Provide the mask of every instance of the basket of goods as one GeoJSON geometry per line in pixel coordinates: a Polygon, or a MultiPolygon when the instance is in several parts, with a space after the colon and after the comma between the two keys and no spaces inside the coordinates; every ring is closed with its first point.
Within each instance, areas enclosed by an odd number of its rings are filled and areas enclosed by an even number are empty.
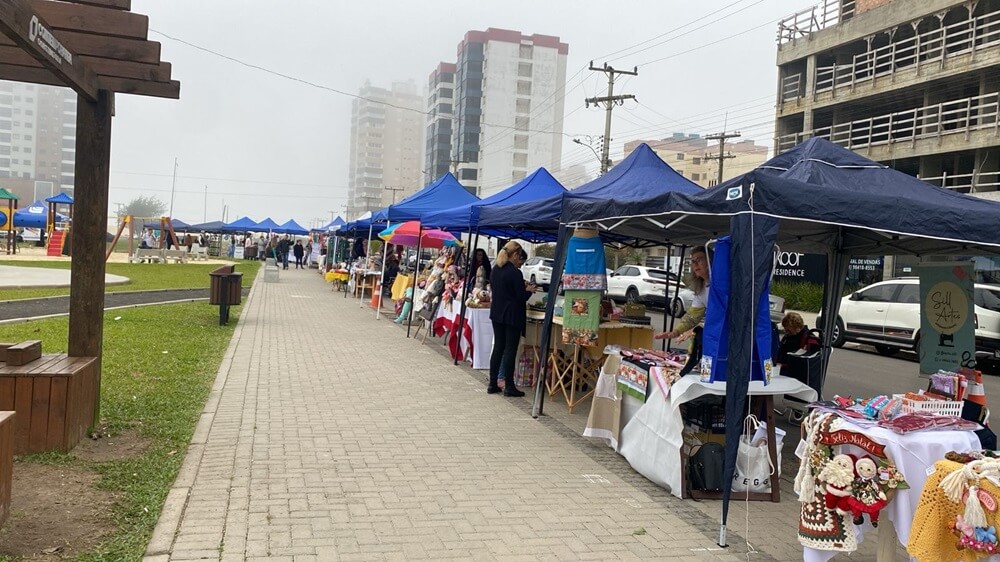
{"type": "Polygon", "coordinates": [[[943,399],[939,399],[927,394],[907,392],[905,395],[895,395],[902,399],[902,413],[912,413],[923,412],[951,416],[960,417],[962,410],[964,401],[958,401],[943,399]]]}
{"type": "Polygon", "coordinates": [[[646,306],[640,303],[630,302],[625,304],[620,319],[622,323],[645,325],[650,325],[650,318],[646,314],[646,306]]]}

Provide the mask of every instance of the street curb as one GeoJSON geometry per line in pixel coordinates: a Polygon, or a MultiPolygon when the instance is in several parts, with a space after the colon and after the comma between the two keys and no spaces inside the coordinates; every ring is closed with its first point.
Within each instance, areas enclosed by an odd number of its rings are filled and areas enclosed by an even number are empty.
{"type": "MultiPolygon", "coordinates": [[[[205,444],[209,436],[219,402],[219,398],[227,380],[244,327],[246,316],[241,314],[228,347],[224,355],[204,408],[195,429],[184,460],[176,478],[168,493],[144,556],[149,557],[169,557],[190,493],[200,466],[205,444]]],[[[255,278],[244,307],[249,305],[260,285],[255,278]]],[[[264,268],[259,268],[257,276],[261,276],[264,268]]]]}

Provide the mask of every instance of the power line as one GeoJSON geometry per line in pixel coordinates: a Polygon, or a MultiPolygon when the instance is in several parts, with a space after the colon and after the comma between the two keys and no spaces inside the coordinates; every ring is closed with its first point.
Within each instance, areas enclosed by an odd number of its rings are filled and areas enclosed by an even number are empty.
{"type": "Polygon", "coordinates": [[[630,94],[614,95],[615,75],[638,76],[637,66],[631,71],[617,70],[605,62],[602,67],[595,67],[592,61],[588,70],[605,73],[608,78],[607,96],[589,98],[585,99],[585,108],[592,104],[597,105],[603,104],[606,110],[605,131],[602,145],[603,149],[601,161],[601,174],[607,173],[609,166],[608,158],[611,140],[611,124],[613,108],[617,105],[623,105],[625,101],[636,98],[630,94]]]}
{"type": "MultiPolygon", "coordinates": [[[[326,184],[296,183],[281,181],[225,178],[177,175],[176,177],[180,179],[188,179],[242,183],[253,183],[277,185],[305,187],[319,187],[341,189],[347,189],[347,186],[342,186],[326,184]]],[[[146,172],[112,171],[111,174],[136,175],[154,177],[173,177],[173,174],[167,174],[146,172]]]]}

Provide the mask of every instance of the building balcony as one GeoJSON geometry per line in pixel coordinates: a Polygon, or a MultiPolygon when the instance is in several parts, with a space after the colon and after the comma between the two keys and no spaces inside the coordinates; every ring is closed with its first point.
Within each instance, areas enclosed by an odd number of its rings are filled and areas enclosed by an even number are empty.
{"type": "MultiPolygon", "coordinates": [[[[924,26],[924,19],[893,29],[891,43],[873,48],[874,42],[870,40],[868,50],[851,56],[849,62],[818,66],[815,70],[810,93],[816,101],[832,100],[851,96],[865,85],[870,89],[886,81],[903,86],[907,81],[922,82],[951,74],[970,71],[979,66],[994,66],[997,61],[996,53],[986,51],[1000,44],[1000,12],[995,11],[972,17],[914,34],[913,30],[924,26]],[[981,63],[977,65],[977,54],[981,63]]],[[[800,71],[781,78],[780,100],[783,104],[807,96],[805,75],[800,71]]],[[[931,14],[926,21],[937,22],[937,16],[931,14]]]]}
{"type": "Polygon", "coordinates": [[[990,140],[994,143],[1000,124],[998,113],[1000,106],[1000,93],[992,93],[984,95],[954,100],[941,103],[818,128],[812,130],[778,136],[777,151],[782,152],[811,137],[823,138],[877,160],[882,160],[892,156],[897,148],[905,148],[915,154],[921,152],[932,153],[944,151],[939,147],[946,142],[960,142],[969,147],[990,140]]]}
{"type": "Polygon", "coordinates": [[[816,32],[836,24],[853,16],[855,5],[854,0],[825,0],[819,4],[796,13],[779,21],[777,35],[777,41],[779,45],[801,37],[806,37],[816,32]]]}
{"type": "Polygon", "coordinates": [[[924,181],[933,185],[968,194],[973,193],[994,192],[1000,189],[1000,172],[972,172],[974,173],[956,174],[944,174],[934,177],[919,177],[924,181]]]}

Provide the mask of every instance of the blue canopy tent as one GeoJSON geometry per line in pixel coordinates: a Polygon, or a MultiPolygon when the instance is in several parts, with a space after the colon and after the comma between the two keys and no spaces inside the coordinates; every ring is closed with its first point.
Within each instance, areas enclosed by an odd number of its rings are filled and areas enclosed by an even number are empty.
{"type": "MultiPolygon", "coordinates": [[[[184,232],[191,228],[189,224],[178,219],[171,219],[170,222],[171,226],[175,232],[184,232]]],[[[160,229],[162,226],[160,221],[148,221],[142,224],[142,228],[160,229]]]]}
{"type": "Polygon", "coordinates": [[[268,217],[256,224],[255,232],[276,232],[280,226],[269,217],[268,217]]]}
{"type": "Polygon", "coordinates": [[[390,224],[413,220],[422,221],[425,215],[432,212],[461,205],[471,204],[479,201],[479,198],[472,194],[450,173],[446,173],[435,181],[413,194],[387,208],[386,219],[390,224]]]}
{"type": "MultiPolygon", "coordinates": [[[[47,227],[48,209],[47,205],[41,199],[28,206],[14,212],[13,227],[34,228],[44,229],[47,227]]],[[[69,220],[68,216],[58,213],[56,218],[57,222],[64,222],[69,220]]]]}
{"type": "Polygon", "coordinates": [[[309,233],[309,231],[301,226],[291,218],[290,220],[284,223],[274,230],[276,232],[285,234],[300,235],[305,235],[309,233]]]}
{"type": "Polygon", "coordinates": [[[203,223],[189,225],[186,231],[189,232],[195,232],[218,233],[224,232],[225,223],[218,221],[211,221],[203,223]]]}
{"type": "MultiPolygon", "coordinates": [[[[480,229],[489,229],[505,237],[520,238],[535,242],[556,240],[565,203],[575,200],[592,201],[633,201],[646,199],[655,194],[663,194],[675,192],[699,193],[703,189],[682,176],[662,160],[647,144],[642,143],[632,153],[604,175],[573,190],[541,200],[527,201],[509,205],[495,205],[481,208],[479,223],[480,229]]],[[[614,233],[601,232],[610,239],[625,240],[614,233]]],[[[636,241],[656,240],[640,238],[636,241]]]]}
{"type": "Polygon", "coordinates": [[[508,205],[545,199],[562,195],[567,191],[545,168],[541,167],[512,186],[481,200],[425,214],[421,222],[425,227],[470,232],[476,231],[487,236],[502,235],[502,233],[495,234],[489,230],[479,229],[479,220],[482,208],[494,205],[508,205]]]}
{"type": "Polygon", "coordinates": [[[728,344],[726,458],[720,543],[724,540],[730,494],[749,381],[753,314],[751,308],[771,271],[771,250],[776,243],[784,251],[827,253],[828,262],[822,321],[824,362],[828,359],[848,262],[851,256],[896,254],[931,255],[1000,255],[997,226],[1000,222],[1000,204],[937,187],[863,157],[823,139],[810,139],[743,175],[697,195],[663,194],[636,201],[574,201],[567,205],[566,216],[569,222],[599,222],[623,236],[661,239],[676,243],[700,243],[728,232],[735,242],[730,254],[734,266],[728,312],[731,339],[728,344]]]}
{"type": "Polygon", "coordinates": [[[258,223],[245,216],[235,221],[222,225],[221,230],[224,232],[235,232],[258,231],[258,223]]]}
{"type": "Polygon", "coordinates": [[[73,198],[64,192],[60,192],[59,194],[46,198],[45,202],[49,203],[64,204],[70,205],[74,204],[73,198]]]}
{"type": "Polygon", "coordinates": [[[346,221],[339,216],[338,216],[325,225],[315,229],[313,229],[314,231],[327,232],[335,230],[339,226],[346,224],[346,221]]]}

